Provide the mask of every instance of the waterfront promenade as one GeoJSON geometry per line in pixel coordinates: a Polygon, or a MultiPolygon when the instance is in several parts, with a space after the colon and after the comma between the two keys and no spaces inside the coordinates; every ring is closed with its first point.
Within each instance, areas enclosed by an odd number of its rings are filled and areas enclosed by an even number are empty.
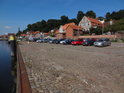
{"type": "Polygon", "coordinates": [[[19,45],[24,61],[27,71],[30,83],[32,90],[33,93],[124,93],[124,44],[120,43],[113,43],[112,46],[101,48],[99,48],[91,46],[90,47],[78,46],[64,45],[41,43],[29,42],[31,43],[24,42],[20,42],[19,45]]]}

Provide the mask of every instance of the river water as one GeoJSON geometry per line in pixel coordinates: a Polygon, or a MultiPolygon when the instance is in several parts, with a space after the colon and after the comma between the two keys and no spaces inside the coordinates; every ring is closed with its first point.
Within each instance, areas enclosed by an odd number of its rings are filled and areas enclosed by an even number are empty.
{"type": "Polygon", "coordinates": [[[15,83],[16,79],[15,78],[16,74],[15,70],[16,72],[15,68],[16,70],[15,63],[15,58],[11,57],[10,52],[11,52],[9,44],[8,45],[7,41],[0,41],[0,93],[14,93],[16,88],[15,87],[15,83]]]}

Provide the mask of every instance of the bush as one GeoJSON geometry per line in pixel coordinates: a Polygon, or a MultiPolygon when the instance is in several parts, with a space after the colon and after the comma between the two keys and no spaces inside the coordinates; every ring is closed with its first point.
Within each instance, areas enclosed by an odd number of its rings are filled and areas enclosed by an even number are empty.
{"type": "Polygon", "coordinates": [[[121,39],[122,42],[124,42],[124,39],[121,39]]]}
{"type": "Polygon", "coordinates": [[[111,40],[111,42],[118,42],[118,40],[116,38],[115,40],[111,40]]]}

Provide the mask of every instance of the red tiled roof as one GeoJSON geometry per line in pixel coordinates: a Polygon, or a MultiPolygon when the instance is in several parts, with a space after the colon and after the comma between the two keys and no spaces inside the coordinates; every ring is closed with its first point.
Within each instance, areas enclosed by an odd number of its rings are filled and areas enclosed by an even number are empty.
{"type": "Polygon", "coordinates": [[[0,37],[7,37],[9,35],[1,35],[0,37]]]}
{"type": "Polygon", "coordinates": [[[54,33],[56,34],[60,33],[59,32],[58,28],[57,31],[56,29],[54,33]]]}
{"type": "Polygon", "coordinates": [[[44,35],[49,35],[49,33],[44,33],[44,35]]]}
{"type": "Polygon", "coordinates": [[[90,19],[91,23],[93,26],[97,24],[100,25],[102,25],[102,23],[96,19],[91,18],[87,17],[89,21],[90,19]]]}
{"type": "Polygon", "coordinates": [[[15,35],[15,33],[8,33],[8,36],[13,35],[15,35]]]}
{"type": "Polygon", "coordinates": [[[82,30],[82,27],[75,25],[68,25],[73,29],[82,30]]]}
{"type": "Polygon", "coordinates": [[[62,26],[63,31],[64,30],[66,30],[69,25],[75,25],[75,23],[69,23],[62,26]]]}
{"type": "Polygon", "coordinates": [[[31,34],[39,34],[40,32],[41,31],[37,31],[33,32],[28,32],[31,34]]]}
{"type": "Polygon", "coordinates": [[[19,36],[27,36],[27,34],[22,34],[19,36]]]}
{"type": "Polygon", "coordinates": [[[64,30],[66,30],[69,26],[73,29],[81,29],[83,28],[74,24],[76,23],[69,23],[62,26],[63,31],[64,30]]]}

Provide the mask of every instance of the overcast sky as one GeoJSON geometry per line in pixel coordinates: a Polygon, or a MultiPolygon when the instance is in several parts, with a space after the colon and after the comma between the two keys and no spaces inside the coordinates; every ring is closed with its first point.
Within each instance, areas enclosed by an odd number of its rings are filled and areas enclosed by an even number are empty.
{"type": "Polygon", "coordinates": [[[65,15],[69,17],[70,18],[76,18],[77,12],[80,10],[84,12],[86,12],[90,10],[93,10],[97,15],[98,16],[105,16],[106,12],[119,11],[117,10],[124,9],[124,0],[0,0],[0,34],[8,33],[12,33],[12,32],[16,33],[18,31],[18,27],[20,27],[21,30],[24,30],[28,24],[31,24],[36,22],[39,21],[43,20],[43,19],[47,21],[49,19],[58,19],[61,17],[59,16],[65,15]]]}

